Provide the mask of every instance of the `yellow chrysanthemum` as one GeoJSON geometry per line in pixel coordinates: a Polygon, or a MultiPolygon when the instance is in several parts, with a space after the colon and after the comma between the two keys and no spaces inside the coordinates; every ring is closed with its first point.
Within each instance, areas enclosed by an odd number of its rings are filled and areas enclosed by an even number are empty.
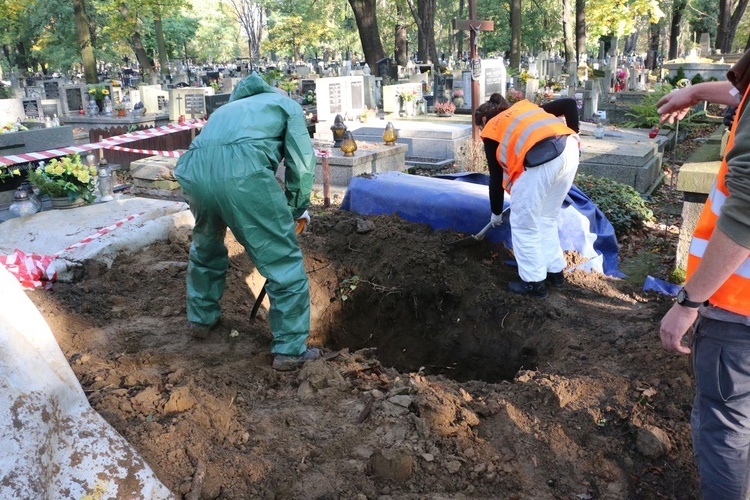
{"type": "Polygon", "coordinates": [[[52,164],[45,166],[44,171],[47,174],[53,174],[55,166],[52,164]]]}
{"type": "Polygon", "coordinates": [[[105,89],[102,90],[102,94],[105,95],[109,95],[109,90],[105,88],[105,89]]]}
{"type": "Polygon", "coordinates": [[[12,175],[16,176],[20,176],[20,170],[17,168],[16,168],[12,171],[12,175]]]}
{"type": "Polygon", "coordinates": [[[52,168],[53,172],[52,173],[56,175],[61,175],[66,172],[65,171],[65,170],[62,166],[58,165],[52,168]]]}
{"type": "Polygon", "coordinates": [[[88,172],[84,171],[86,172],[79,172],[77,175],[77,179],[81,182],[85,184],[86,184],[90,181],[90,177],[88,172]]]}

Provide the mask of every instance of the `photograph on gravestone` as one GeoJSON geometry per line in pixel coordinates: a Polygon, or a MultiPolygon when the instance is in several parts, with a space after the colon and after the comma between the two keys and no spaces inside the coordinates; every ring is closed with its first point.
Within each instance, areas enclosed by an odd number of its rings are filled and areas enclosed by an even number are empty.
{"type": "Polygon", "coordinates": [[[60,97],[60,82],[56,81],[46,81],[42,83],[44,91],[45,97],[47,99],[56,99],[60,97]]]}
{"type": "Polygon", "coordinates": [[[64,89],[67,102],[67,107],[69,112],[73,113],[77,112],[80,108],[85,108],[82,95],[81,89],[78,87],[64,89]]]}
{"type": "Polygon", "coordinates": [[[204,94],[200,93],[200,94],[185,94],[185,114],[199,114],[205,112],[205,98],[204,94]]]}
{"type": "Polygon", "coordinates": [[[364,107],[363,98],[363,82],[360,80],[356,80],[351,82],[351,104],[352,109],[361,109],[364,107]]]}
{"type": "Polygon", "coordinates": [[[24,98],[22,102],[24,113],[27,119],[31,118],[35,119],[39,118],[40,114],[41,101],[38,99],[34,99],[24,98]]]}
{"type": "Polygon", "coordinates": [[[42,103],[43,116],[46,117],[52,118],[56,115],[58,115],[59,108],[58,101],[53,103],[42,103]]]}
{"type": "Polygon", "coordinates": [[[434,99],[434,103],[450,102],[452,99],[453,79],[452,75],[442,74],[436,74],[434,80],[434,87],[433,91],[434,99]]]}
{"type": "Polygon", "coordinates": [[[157,96],[157,106],[159,111],[163,111],[167,109],[167,100],[165,96],[161,95],[157,96]]]}
{"type": "Polygon", "coordinates": [[[344,110],[342,108],[341,83],[333,83],[329,85],[329,110],[330,114],[340,113],[344,110]]]}

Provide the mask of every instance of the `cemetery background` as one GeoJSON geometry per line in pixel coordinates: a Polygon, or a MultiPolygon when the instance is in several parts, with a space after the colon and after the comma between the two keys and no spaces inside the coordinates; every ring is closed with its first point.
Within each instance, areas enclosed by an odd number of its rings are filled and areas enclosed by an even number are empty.
{"type": "MultiPolygon", "coordinates": [[[[661,351],[657,337],[658,322],[671,300],[641,291],[643,268],[652,269],[660,251],[671,259],[677,214],[660,218],[668,223],[622,241],[628,281],[574,272],[571,286],[538,304],[505,294],[505,284],[515,276],[502,251],[485,245],[455,253],[446,252],[446,244],[457,237],[389,217],[365,217],[315,206],[312,230],[301,240],[313,287],[314,339],[334,350],[328,360],[311,364],[299,374],[279,374],[269,370],[269,332],[263,320],[248,323],[247,315],[254,299],[244,282],[254,269],[230,236],[232,267],[224,303],[225,324],[210,341],[199,345],[184,336],[184,272],[190,233],[179,231],[139,255],[120,257],[111,271],[93,264],[85,268],[83,281],[29,294],[46,317],[96,409],[135,446],[165,484],[176,493],[188,493],[201,466],[208,470],[201,488],[203,498],[376,498],[502,497],[513,498],[693,498],[695,476],[689,441],[690,378],[685,374],[686,360],[661,351]]],[[[396,93],[408,90],[431,98],[431,103],[452,101],[465,116],[470,99],[470,71],[427,76],[414,67],[395,85],[384,85],[361,69],[342,68],[347,74],[299,81],[300,98],[315,88],[315,107],[302,104],[322,122],[312,131],[327,141],[331,118],[343,112],[354,130],[358,114],[371,106],[382,106],[384,116],[418,125],[425,116],[400,116],[396,93]]],[[[208,86],[182,89],[145,86],[134,96],[152,113],[131,120],[176,121],[183,115],[199,117],[227,100],[208,86]]],[[[553,57],[539,53],[522,84],[524,95],[537,101],[564,90],[581,101],[583,119],[592,119],[608,92],[606,76],[571,91],[553,57]],[[556,72],[554,89],[540,88],[540,81],[556,72]]],[[[480,103],[493,91],[508,91],[505,61],[487,59],[480,74],[480,103]]],[[[55,82],[45,82],[34,103],[45,115],[68,106],[81,87],[59,86],[58,102],[45,102],[55,82]]],[[[86,128],[113,119],[64,115],[86,128]]],[[[636,72],[623,96],[641,97],[636,72]]],[[[446,125],[462,138],[469,136],[465,124],[446,125]]],[[[385,120],[376,120],[370,138],[376,142],[385,120]]],[[[665,192],[667,209],[675,210],[674,192],[665,192]]],[[[167,178],[160,193],[177,188],[167,178]]]]}

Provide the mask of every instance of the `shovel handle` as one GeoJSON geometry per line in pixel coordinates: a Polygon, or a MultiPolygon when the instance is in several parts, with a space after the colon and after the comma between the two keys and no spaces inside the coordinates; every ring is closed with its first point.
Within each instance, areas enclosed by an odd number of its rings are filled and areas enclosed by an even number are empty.
{"type": "Polygon", "coordinates": [[[484,238],[485,234],[492,226],[492,222],[490,222],[481,230],[475,236],[474,234],[474,239],[478,240],[482,240],[484,238]]]}

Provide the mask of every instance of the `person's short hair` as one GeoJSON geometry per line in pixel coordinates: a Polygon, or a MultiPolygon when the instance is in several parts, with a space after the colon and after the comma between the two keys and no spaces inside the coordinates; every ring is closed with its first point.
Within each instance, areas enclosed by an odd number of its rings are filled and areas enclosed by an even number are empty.
{"type": "Polygon", "coordinates": [[[488,101],[479,106],[476,110],[474,118],[474,123],[478,126],[483,126],[498,114],[503,111],[504,111],[510,107],[510,105],[506,99],[499,93],[493,93],[490,97],[488,101]]]}

